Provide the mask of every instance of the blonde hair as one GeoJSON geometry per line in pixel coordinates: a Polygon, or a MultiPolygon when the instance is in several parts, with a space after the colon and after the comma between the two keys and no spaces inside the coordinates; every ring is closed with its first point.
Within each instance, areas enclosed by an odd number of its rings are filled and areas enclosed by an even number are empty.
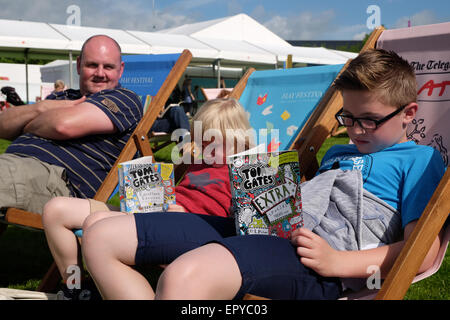
{"type": "Polygon", "coordinates": [[[62,80],[56,80],[54,83],[54,89],[59,89],[57,88],[64,89],[65,85],[64,81],[62,80]]]}
{"type": "Polygon", "coordinates": [[[224,142],[229,141],[233,142],[233,149],[227,151],[235,153],[245,150],[239,150],[238,146],[243,146],[246,151],[254,146],[254,140],[252,128],[249,122],[247,114],[241,104],[235,98],[226,98],[224,99],[215,99],[206,101],[192,119],[194,124],[191,128],[191,137],[195,138],[195,123],[200,121],[202,130],[201,134],[202,138],[208,130],[214,130],[222,135],[224,142]]]}
{"type": "Polygon", "coordinates": [[[394,52],[381,49],[373,49],[360,53],[357,57],[351,61],[349,65],[335,81],[333,85],[338,90],[363,90],[373,92],[382,103],[393,106],[401,107],[417,100],[417,85],[414,71],[407,61],[394,52]]]}

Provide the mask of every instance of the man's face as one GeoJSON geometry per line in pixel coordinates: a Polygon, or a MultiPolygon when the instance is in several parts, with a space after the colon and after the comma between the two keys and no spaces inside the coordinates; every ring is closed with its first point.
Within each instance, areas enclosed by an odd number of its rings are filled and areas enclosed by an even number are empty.
{"type": "Polygon", "coordinates": [[[80,90],[83,95],[92,94],[107,89],[112,89],[116,87],[122,74],[124,65],[121,59],[119,50],[112,40],[108,38],[99,36],[92,39],[85,45],[84,51],[82,56],[77,59],[77,70],[80,77],[80,90]]]}

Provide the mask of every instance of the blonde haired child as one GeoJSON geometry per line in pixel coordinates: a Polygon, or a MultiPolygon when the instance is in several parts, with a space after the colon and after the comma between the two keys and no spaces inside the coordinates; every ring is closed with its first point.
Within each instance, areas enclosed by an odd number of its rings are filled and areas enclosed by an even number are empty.
{"type": "MultiPolygon", "coordinates": [[[[176,188],[176,204],[169,206],[169,211],[190,212],[203,215],[227,217],[230,213],[231,199],[230,185],[227,166],[225,160],[227,152],[232,153],[238,151],[238,147],[243,145],[244,150],[250,148],[253,144],[251,135],[245,137],[244,133],[248,132],[251,128],[244,110],[236,99],[218,99],[206,102],[192,120],[200,124],[201,131],[196,133],[195,128],[191,129],[192,136],[199,136],[201,140],[192,142],[197,145],[195,149],[204,149],[210,153],[203,158],[195,156],[201,160],[190,165],[180,184],[176,188]],[[234,141],[226,151],[226,144],[219,144],[218,141],[228,140],[234,141]],[[204,142],[203,137],[209,139],[204,142]],[[214,143],[214,148],[209,147],[214,143]]],[[[89,199],[84,199],[57,197],[48,202],[44,208],[43,219],[44,228],[49,247],[65,284],[71,273],[67,271],[70,266],[76,265],[81,266],[81,258],[78,252],[78,242],[72,230],[83,227],[83,229],[99,220],[115,216],[126,217],[134,221],[134,217],[118,211],[118,209],[105,203],[89,199]]],[[[63,292],[67,298],[77,299],[81,290],[69,290],[63,285],[63,292]]],[[[125,232],[115,236],[123,240],[125,232]]],[[[149,214],[145,214],[141,217],[145,218],[149,214]]]]}

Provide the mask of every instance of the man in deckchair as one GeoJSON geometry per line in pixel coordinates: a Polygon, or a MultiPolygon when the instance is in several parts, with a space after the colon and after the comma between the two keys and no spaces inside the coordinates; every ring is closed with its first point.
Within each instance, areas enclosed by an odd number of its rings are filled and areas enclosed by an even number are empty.
{"type": "Polygon", "coordinates": [[[86,40],[77,61],[77,71],[80,75],[79,90],[70,89],[56,93],[49,99],[34,104],[9,109],[0,113],[0,138],[12,140],[11,144],[0,158],[0,207],[13,207],[39,213],[47,201],[56,196],[72,196],[84,198],[92,198],[110,170],[141,118],[143,113],[140,99],[135,93],[120,86],[119,81],[124,69],[124,63],[121,59],[121,50],[119,44],[113,39],[104,35],[96,35],[86,40]]]}

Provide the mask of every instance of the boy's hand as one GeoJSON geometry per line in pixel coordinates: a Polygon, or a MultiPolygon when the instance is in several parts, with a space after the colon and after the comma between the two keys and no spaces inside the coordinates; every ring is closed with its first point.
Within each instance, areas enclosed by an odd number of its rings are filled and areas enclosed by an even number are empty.
{"type": "Polygon", "coordinates": [[[291,240],[293,245],[297,246],[297,253],[300,257],[300,260],[303,265],[312,269],[322,276],[331,277],[336,276],[339,266],[339,251],[334,249],[322,238],[306,228],[299,228],[292,233],[291,240]]]}

